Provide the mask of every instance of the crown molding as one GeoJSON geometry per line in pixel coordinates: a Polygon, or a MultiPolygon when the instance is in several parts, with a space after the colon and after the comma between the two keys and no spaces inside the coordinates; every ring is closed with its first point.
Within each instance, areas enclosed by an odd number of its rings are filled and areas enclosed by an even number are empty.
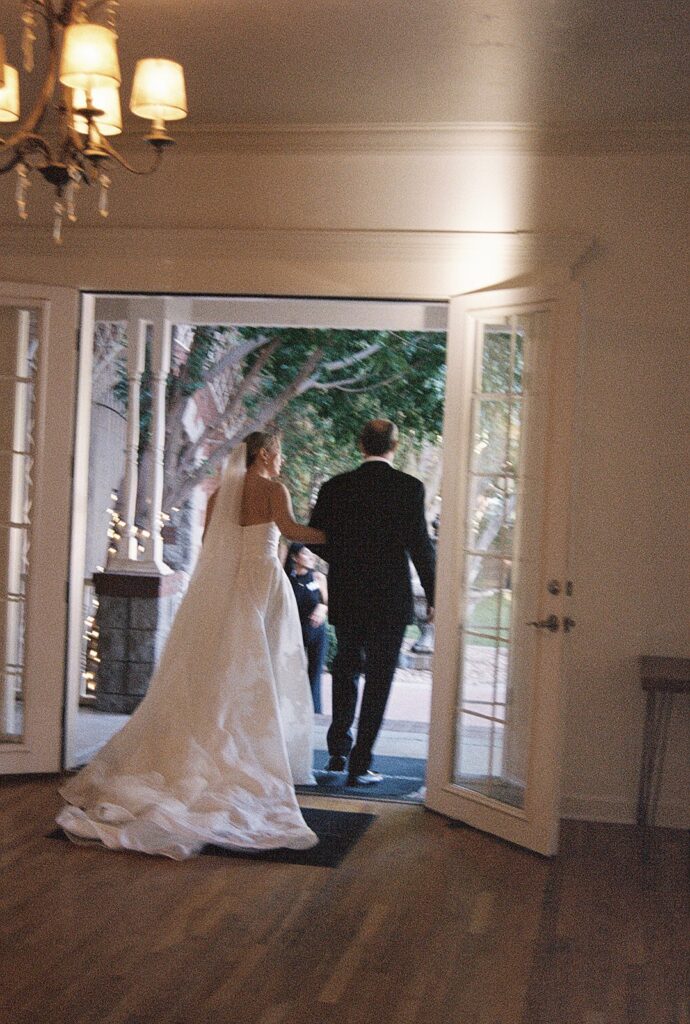
{"type": "Polygon", "coordinates": [[[455,153],[478,151],[561,153],[658,152],[688,152],[690,148],[690,123],[613,124],[585,125],[518,123],[471,123],[300,125],[198,125],[186,123],[175,129],[175,137],[181,149],[241,153],[368,153],[393,152],[403,153],[426,152],[455,153]]]}
{"type": "Polygon", "coordinates": [[[562,279],[577,277],[600,252],[590,237],[544,232],[489,232],[332,230],[160,229],[74,226],[64,232],[64,243],[56,248],[46,227],[27,226],[0,231],[0,279],[14,279],[66,285],[89,291],[128,291],[220,295],[296,295],[445,300],[448,296],[537,273],[562,279]]]}
{"type": "Polygon", "coordinates": [[[47,226],[36,224],[0,228],[0,244],[8,254],[22,252],[60,261],[67,254],[85,257],[107,253],[109,257],[131,257],[134,248],[138,256],[179,257],[181,239],[184,243],[183,251],[228,259],[231,252],[244,258],[329,259],[355,258],[364,261],[380,258],[429,262],[443,262],[466,258],[475,259],[480,254],[490,252],[516,259],[528,258],[550,264],[557,263],[576,268],[595,243],[590,236],[543,230],[518,230],[509,232],[399,229],[243,228],[228,227],[200,228],[177,227],[155,228],[140,226],[117,227],[112,225],[90,227],[83,224],[64,228],[63,245],[55,246],[47,226]]]}
{"type": "MultiPolygon", "coordinates": [[[[277,153],[415,153],[516,152],[554,154],[641,153],[690,153],[690,122],[610,124],[551,124],[486,122],[454,123],[250,124],[211,125],[184,121],[171,125],[171,132],[179,150],[192,153],[266,154],[277,153]]],[[[151,162],[151,151],[145,143],[141,124],[127,121],[124,133],[111,141],[120,152],[145,165],[151,162]]],[[[46,132],[46,139],[53,139],[52,132],[46,132]]]]}

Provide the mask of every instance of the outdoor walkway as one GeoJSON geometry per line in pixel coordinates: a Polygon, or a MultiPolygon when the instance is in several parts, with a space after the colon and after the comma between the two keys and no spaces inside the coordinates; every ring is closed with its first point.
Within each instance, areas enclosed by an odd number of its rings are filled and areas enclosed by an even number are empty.
{"type": "MultiPolygon", "coordinates": [[[[428,738],[431,698],[431,673],[402,669],[397,669],[382,728],[376,744],[377,753],[388,756],[421,758],[426,760],[428,753],[428,738]]],[[[315,745],[317,749],[326,749],[326,733],[331,720],[331,675],[325,672],[322,681],[322,703],[323,713],[315,716],[315,745]]]]}
{"type": "MultiPolygon", "coordinates": [[[[375,750],[379,755],[427,759],[432,683],[431,672],[400,668],[396,672],[382,730],[378,738],[375,750]]],[[[128,716],[93,711],[86,707],[80,707],[78,717],[76,751],[76,764],[86,763],[107,740],[125,724],[128,716]]],[[[492,678],[491,664],[492,649],[487,647],[474,647],[467,664],[466,699],[475,703],[492,699],[492,685],[485,680],[492,678]]],[[[322,701],[323,713],[315,716],[315,746],[317,750],[326,750],[326,734],[331,718],[331,676],[325,672],[322,682],[322,701]]],[[[475,719],[470,730],[473,744],[485,747],[488,723],[475,719]]]]}

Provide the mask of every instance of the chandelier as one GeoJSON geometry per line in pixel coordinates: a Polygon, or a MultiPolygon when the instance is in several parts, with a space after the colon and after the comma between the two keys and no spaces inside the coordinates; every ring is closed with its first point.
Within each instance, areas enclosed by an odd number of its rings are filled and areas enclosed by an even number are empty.
{"type": "MultiPolygon", "coordinates": [[[[34,106],[9,138],[0,137],[0,175],[16,170],[17,179],[15,196],[20,219],[28,219],[27,194],[35,171],[55,189],[53,239],[60,244],[64,219],[76,221],[76,192],[86,184],[100,187],[99,211],[105,218],[108,214],[107,195],[111,182],[106,170],[111,160],[134,174],[150,174],[159,168],[164,150],[174,142],[166,130],[166,122],[183,118],[188,114],[182,65],[166,59],[148,58],[137,61],[132,85],[130,111],[152,123],[145,140],[154,149],[150,166],[139,168],[131,165],[115,148],[110,140],[123,131],[119,92],[121,80],[115,23],[119,0],[22,0],[22,50],[24,71],[34,70],[34,44],[39,21],[44,22],[47,35],[47,68],[34,106]],[[54,111],[55,125],[47,132],[41,131],[49,111],[54,111]]],[[[6,63],[4,38],[0,34],[0,122],[20,122],[19,74],[16,68],[6,63]]]]}

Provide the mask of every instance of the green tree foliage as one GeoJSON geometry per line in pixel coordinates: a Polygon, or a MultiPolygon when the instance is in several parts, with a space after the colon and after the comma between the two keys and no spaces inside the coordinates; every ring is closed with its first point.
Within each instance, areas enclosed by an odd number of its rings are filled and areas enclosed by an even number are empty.
{"type": "Polygon", "coordinates": [[[348,470],[359,461],[358,437],[362,426],[369,419],[379,417],[395,419],[401,433],[401,456],[428,439],[435,440],[440,436],[442,425],[445,372],[445,334],[417,333],[367,332],[364,340],[359,332],[325,332],[346,335],[337,339],[346,354],[355,334],[369,346],[376,344],[382,347],[359,367],[355,379],[343,382],[339,369],[327,371],[323,377],[323,386],[312,388],[289,403],[277,418],[278,425],[283,429],[285,461],[283,475],[290,488],[298,518],[306,518],[321,483],[334,474],[348,470]]]}
{"type": "MultiPolygon", "coordinates": [[[[396,420],[406,445],[420,445],[424,439],[436,439],[441,433],[445,376],[445,334],[441,332],[397,332],[292,328],[208,327],[196,326],[188,353],[172,370],[167,388],[164,512],[183,504],[196,486],[218,471],[228,453],[250,433],[276,423],[284,429],[285,479],[293,494],[298,514],[305,517],[316,489],[324,479],[357,463],[357,434],[366,420],[380,415],[396,420]],[[189,436],[187,415],[190,399],[202,409],[205,427],[200,436],[189,436]]],[[[150,458],[147,429],[150,417],[150,394],[145,374],[141,407],[142,430],[141,461],[150,458]]]]}

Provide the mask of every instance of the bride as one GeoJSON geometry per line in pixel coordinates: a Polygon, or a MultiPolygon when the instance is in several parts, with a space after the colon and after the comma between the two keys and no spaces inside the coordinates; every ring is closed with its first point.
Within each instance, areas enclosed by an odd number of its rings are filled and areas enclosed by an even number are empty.
{"type": "Polygon", "coordinates": [[[280,847],[305,849],[319,841],[303,820],[293,786],[312,783],[313,711],[298,613],[292,590],[276,554],[280,534],[306,544],[324,543],[324,532],[295,523],[289,493],[277,478],[282,462],[280,435],[274,432],[254,432],[232,453],[210,515],[200,557],[146,696],[129,721],[60,792],[67,802],[56,820],[74,842],[99,841],[106,846],[183,859],[197,854],[206,843],[243,850],[261,850],[280,847]]]}

